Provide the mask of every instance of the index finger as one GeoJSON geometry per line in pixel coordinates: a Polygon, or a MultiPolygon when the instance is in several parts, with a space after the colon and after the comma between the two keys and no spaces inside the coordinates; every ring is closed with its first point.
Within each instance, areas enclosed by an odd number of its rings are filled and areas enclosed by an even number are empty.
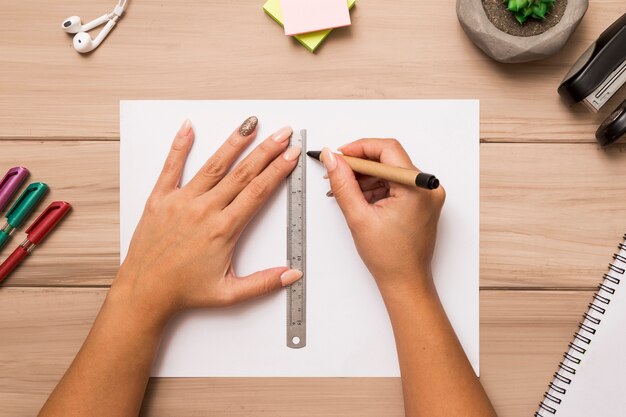
{"type": "Polygon", "coordinates": [[[386,164],[409,169],[417,169],[412,162],[406,151],[397,139],[389,139],[368,138],[358,140],[340,147],[339,150],[345,155],[377,161],[386,164]]]}

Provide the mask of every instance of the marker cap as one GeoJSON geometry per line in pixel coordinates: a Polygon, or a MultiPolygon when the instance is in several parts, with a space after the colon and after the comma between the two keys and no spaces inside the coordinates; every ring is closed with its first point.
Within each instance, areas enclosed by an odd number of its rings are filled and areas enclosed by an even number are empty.
{"type": "Polygon", "coordinates": [[[0,212],[4,209],[21,185],[29,175],[28,169],[23,167],[15,167],[8,170],[4,177],[0,181],[0,212]]]}
{"type": "Polygon", "coordinates": [[[26,231],[27,239],[33,244],[38,245],[65,215],[70,211],[71,207],[69,203],[61,201],[56,201],[51,203],[29,227],[26,231]]]}
{"type": "Polygon", "coordinates": [[[20,227],[39,202],[47,192],[49,188],[45,183],[39,182],[29,184],[29,185],[15,202],[9,210],[6,217],[10,225],[15,228],[20,227]]]}

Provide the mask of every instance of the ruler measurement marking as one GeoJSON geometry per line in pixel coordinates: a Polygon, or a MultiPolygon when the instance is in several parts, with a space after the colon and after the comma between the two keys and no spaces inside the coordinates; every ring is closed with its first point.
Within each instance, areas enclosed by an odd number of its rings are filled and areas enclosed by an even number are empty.
{"type": "Polygon", "coordinates": [[[295,168],[287,180],[288,193],[287,244],[287,261],[290,268],[302,270],[303,274],[302,279],[288,287],[287,292],[287,346],[291,348],[303,348],[306,344],[306,174],[306,162],[304,157],[306,149],[306,130],[294,131],[290,141],[291,146],[301,146],[302,152],[295,168]]]}

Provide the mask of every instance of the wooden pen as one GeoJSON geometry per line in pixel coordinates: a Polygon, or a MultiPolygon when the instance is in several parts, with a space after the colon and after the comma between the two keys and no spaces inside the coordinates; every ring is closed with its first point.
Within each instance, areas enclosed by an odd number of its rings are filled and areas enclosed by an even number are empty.
{"type": "MultiPolygon", "coordinates": [[[[411,186],[415,186],[429,190],[433,190],[439,188],[439,181],[434,175],[425,173],[410,169],[392,166],[369,160],[338,154],[345,160],[352,170],[361,174],[372,176],[396,183],[411,186]]],[[[305,154],[323,163],[321,151],[309,151],[305,154]]]]}

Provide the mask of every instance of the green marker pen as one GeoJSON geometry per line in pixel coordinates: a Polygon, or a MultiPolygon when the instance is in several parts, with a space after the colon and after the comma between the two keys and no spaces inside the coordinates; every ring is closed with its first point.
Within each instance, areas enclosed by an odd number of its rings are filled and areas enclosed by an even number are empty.
{"type": "Polygon", "coordinates": [[[29,184],[7,213],[7,221],[0,231],[0,249],[7,243],[14,230],[22,225],[29,215],[34,209],[38,203],[47,192],[49,188],[45,183],[39,182],[29,184]]]}

